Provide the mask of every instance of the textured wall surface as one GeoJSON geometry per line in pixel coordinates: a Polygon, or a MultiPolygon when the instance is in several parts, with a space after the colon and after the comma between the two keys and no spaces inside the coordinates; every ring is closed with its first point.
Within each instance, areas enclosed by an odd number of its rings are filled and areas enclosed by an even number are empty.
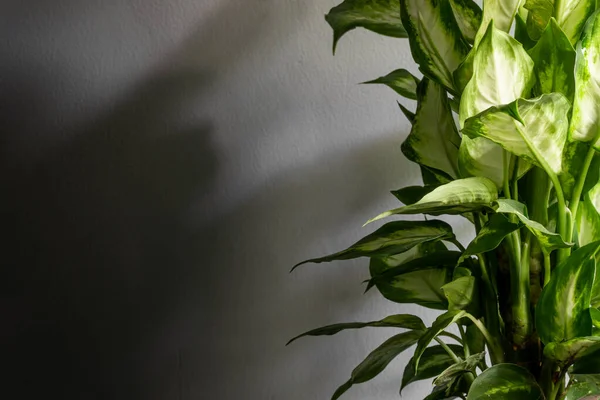
{"type": "MultiPolygon", "coordinates": [[[[374,291],[362,296],[361,281],[368,276],[365,260],[306,267],[290,275],[290,266],[302,259],[338,250],[372,230],[360,225],[376,213],[397,204],[387,191],[418,180],[418,169],[402,158],[398,147],[410,129],[395,104],[396,96],[387,88],[356,84],[403,66],[415,72],[407,42],[356,31],[341,40],[335,59],[331,54],[331,33],[322,16],[337,0],[7,0],[0,5],[0,92],[2,206],[5,235],[1,288],[0,364],[4,372],[0,391],[15,392],[11,399],[31,399],[42,394],[61,399],[143,399],[290,400],[327,399],[371,349],[392,334],[388,329],[342,333],[335,338],[309,338],[284,348],[288,338],[309,328],[341,321],[368,320],[399,312],[417,312],[429,322],[436,313],[384,302],[374,291]]],[[[392,362],[390,369],[373,381],[350,389],[345,399],[396,399],[405,355],[392,362]]],[[[430,389],[426,382],[405,390],[404,399],[420,399],[430,389]]]]}

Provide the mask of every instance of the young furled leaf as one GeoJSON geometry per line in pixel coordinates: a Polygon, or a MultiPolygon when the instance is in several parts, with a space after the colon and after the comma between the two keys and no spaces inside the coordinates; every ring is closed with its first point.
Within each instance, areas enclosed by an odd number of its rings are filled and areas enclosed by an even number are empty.
{"type": "Polygon", "coordinates": [[[579,249],[574,252],[556,268],[549,283],[544,287],[536,308],[536,326],[539,336],[543,343],[560,342],[567,341],[575,338],[589,336],[593,328],[589,311],[592,287],[596,273],[595,260],[596,255],[600,249],[600,242],[594,242],[579,249]]]}
{"type": "Polygon", "coordinates": [[[541,38],[533,48],[529,50],[529,54],[533,60],[535,65],[534,70],[537,79],[534,89],[537,95],[553,93],[554,92],[562,93],[572,103],[575,90],[575,74],[574,76],[576,52],[568,38],[558,25],[555,19],[551,18],[550,22],[543,33],[541,38]]]}
{"type": "MultiPolygon", "coordinates": [[[[459,120],[462,127],[467,119],[472,117],[491,107],[509,103],[529,92],[534,82],[533,67],[533,61],[518,42],[503,31],[496,29],[494,23],[490,23],[488,28],[475,53],[473,63],[473,74],[462,95],[460,107],[459,120]],[[503,82],[512,82],[508,86],[503,82]]],[[[459,153],[458,165],[462,176],[481,176],[486,177],[494,181],[497,187],[501,187],[504,180],[504,152],[501,147],[487,139],[479,137],[471,138],[463,136],[459,153]]],[[[527,169],[526,163],[522,163],[523,174],[527,169]]]]}
{"type": "Polygon", "coordinates": [[[337,6],[331,9],[325,18],[333,30],[334,34],[333,51],[335,51],[338,42],[344,34],[353,29],[361,27],[383,35],[400,38],[407,38],[407,33],[402,24],[398,0],[346,0],[337,6]]]}
{"type": "Polygon", "coordinates": [[[494,183],[488,179],[475,177],[457,180],[438,187],[414,204],[402,207],[385,212],[368,221],[367,224],[386,217],[397,214],[419,214],[421,213],[434,215],[449,214],[460,214],[479,211],[491,208],[493,203],[498,197],[497,189],[494,183]]]}
{"type": "Polygon", "coordinates": [[[336,260],[345,260],[363,257],[383,257],[402,253],[422,243],[443,240],[451,240],[455,237],[449,224],[442,221],[432,220],[428,221],[396,221],[386,224],[371,234],[360,240],[345,250],[323,257],[306,260],[294,266],[292,270],[306,263],[317,263],[328,262],[336,260]]]}
{"type": "Polygon", "coordinates": [[[381,320],[362,323],[358,322],[342,323],[330,325],[311,330],[295,337],[290,340],[287,344],[288,345],[300,338],[307,336],[314,336],[333,335],[338,333],[341,331],[351,329],[358,329],[366,327],[391,327],[414,330],[425,330],[425,326],[422,320],[416,316],[408,314],[398,314],[389,316],[381,320]]]}
{"type": "Polygon", "coordinates": [[[428,77],[435,80],[444,86],[453,94],[457,94],[454,83],[452,74],[466,56],[468,52],[468,47],[462,36],[449,1],[427,0],[400,0],[402,21],[408,33],[411,50],[414,59],[419,65],[422,72],[428,77]]]}
{"type": "MultiPolygon", "coordinates": [[[[441,346],[437,345],[437,346],[428,347],[421,356],[418,371],[415,367],[415,361],[414,357],[410,359],[404,370],[400,392],[407,386],[412,383],[421,380],[429,379],[437,376],[449,367],[453,365],[455,362],[448,354],[446,350],[441,346]]],[[[464,349],[460,346],[451,344],[447,346],[456,354],[462,354],[464,349]]]]}
{"type": "Polygon", "coordinates": [[[466,373],[474,371],[477,366],[485,359],[485,353],[481,353],[475,354],[468,357],[466,359],[452,365],[442,372],[434,381],[434,385],[445,385],[449,383],[454,379],[466,373]]]}
{"type": "Polygon", "coordinates": [[[408,159],[421,165],[441,171],[453,178],[458,178],[457,160],[461,139],[457,132],[456,127],[448,102],[446,91],[439,85],[428,79],[423,79],[418,88],[419,101],[414,122],[410,134],[403,143],[401,149],[403,153],[408,159]]]}
{"type": "Polygon", "coordinates": [[[449,0],[456,20],[463,36],[470,44],[474,43],[476,34],[481,24],[483,14],[481,8],[472,0],[449,0]]]}
{"type": "Polygon", "coordinates": [[[544,94],[536,99],[529,100],[519,99],[505,106],[493,107],[467,120],[463,129],[463,134],[472,138],[481,137],[488,139],[501,146],[506,150],[544,169],[547,173],[557,175],[562,172],[562,156],[567,138],[568,122],[567,115],[570,108],[569,102],[561,93],[544,94]]]}
{"type": "Polygon", "coordinates": [[[383,84],[387,86],[403,97],[413,100],[417,100],[417,86],[420,82],[418,78],[417,78],[408,71],[404,69],[399,69],[394,71],[393,71],[387,75],[370,81],[364,82],[364,84],[383,84]]]}
{"type": "Polygon", "coordinates": [[[479,400],[483,399],[490,400],[544,400],[545,398],[533,375],[526,369],[520,366],[513,364],[498,364],[485,371],[475,379],[468,393],[467,400],[479,400]]]}
{"type": "Polygon", "coordinates": [[[585,27],[581,40],[577,45],[577,56],[575,78],[576,85],[572,119],[569,131],[569,139],[590,143],[598,150],[600,150],[598,140],[600,136],[600,110],[597,106],[600,102],[600,12],[596,12],[590,18],[585,27]]]}
{"type": "Polygon", "coordinates": [[[351,377],[348,381],[338,388],[332,397],[332,400],[336,400],[349,389],[352,385],[366,382],[372,379],[384,370],[387,366],[394,358],[417,342],[422,334],[422,331],[409,331],[394,336],[386,341],[376,349],[368,355],[366,359],[357,366],[352,372],[351,377]]]}

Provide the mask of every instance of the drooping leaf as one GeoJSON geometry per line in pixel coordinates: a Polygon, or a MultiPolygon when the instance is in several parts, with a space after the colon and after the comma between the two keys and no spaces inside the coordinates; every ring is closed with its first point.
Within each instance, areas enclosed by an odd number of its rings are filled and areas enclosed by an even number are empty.
{"type": "MultiPolygon", "coordinates": [[[[474,55],[473,64],[473,74],[465,88],[461,98],[459,120],[462,127],[467,119],[476,115],[491,107],[509,103],[528,93],[534,83],[533,62],[520,43],[502,31],[495,28],[495,22],[490,24],[474,55]],[[508,86],[505,82],[512,82],[508,86]]],[[[478,137],[472,138],[463,136],[459,153],[458,165],[462,176],[481,176],[486,177],[494,181],[497,187],[501,187],[504,180],[504,153],[502,148],[485,138],[478,137]]],[[[527,170],[526,162],[522,165],[523,173],[527,170]]]]}
{"type": "Polygon", "coordinates": [[[575,90],[575,78],[574,73],[576,52],[568,38],[558,25],[553,17],[545,30],[541,38],[533,48],[529,50],[529,54],[533,60],[535,65],[534,69],[536,77],[536,83],[534,90],[537,95],[546,94],[555,92],[562,93],[572,103],[575,90]]]}
{"type": "Polygon", "coordinates": [[[459,362],[452,365],[442,372],[434,381],[434,385],[445,385],[450,383],[454,379],[468,372],[474,371],[477,366],[485,359],[485,353],[480,353],[474,354],[459,362]]]}
{"type": "Polygon", "coordinates": [[[554,342],[546,344],[544,348],[544,356],[552,360],[556,361],[561,368],[565,368],[569,366],[586,354],[586,352],[600,343],[600,337],[580,337],[562,342],[554,342]]]}
{"type": "Polygon", "coordinates": [[[346,0],[337,6],[331,9],[325,18],[333,30],[334,34],[333,50],[334,53],[338,42],[344,34],[353,29],[361,27],[383,35],[400,38],[407,38],[407,33],[402,24],[400,13],[400,7],[397,0],[346,0]]]}
{"type": "Polygon", "coordinates": [[[567,115],[570,108],[569,102],[561,93],[544,94],[535,99],[530,100],[520,99],[504,106],[493,107],[467,120],[462,133],[470,137],[483,137],[498,144],[508,151],[544,169],[549,173],[559,174],[562,170],[562,156],[567,138],[568,122],[567,115]]]}
{"type": "Polygon", "coordinates": [[[594,242],[576,250],[565,260],[557,266],[549,283],[544,287],[536,308],[536,328],[543,343],[559,342],[566,341],[576,338],[590,336],[592,329],[592,324],[589,312],[592,286],[596,272],[595,263],[595,257],[600,247],[600,242],[594,242]]]}
{"type": "Polygon", "coordinates": [[[462,255],[461,260],[475,255],[492,251],[498,247],[506,236],[513,232],[521,227],[521,224],[512,223],[503,214],[495,214],[490,216],[489,220],[482,228],[479,233],[468,246],[466,250],[462,255]]]}
{"type": "Polygon", "coordinates": [[[387,86],[403,97],[414,100],[417,100],[417,86],[420,81],[408,71],[404,69],[399,69],[394,71],[393,71],[387,75],[370,81],[364,82],[364,84],[383,84],[387,86]]]}
{"type": "Polygon", "coordinates": [[[565,242],[559,234],[551,232],[539,223],[533,220],[529,219],[526,206],[518,201],[506,199],[499,199],[495,204],[496,213],[502,213],[515,215],[524,225],[538,240],[544,251],[548,253],[559,248],[566,248],[570,247],[570,244],[565,242]]]}
{"type": "Polygon", "coordinates": [[[305,263],[315,263],[328,262],[336,260],[345,260],[363,257],[383,257],[398,254],[406,251],[421,243],[450,239],[454,238],[451,226],[442,221],[434,220],[428,221],[395,221],[386,224],[371,234],[360,240],[345,250],[324,257],[307,260],[296,265],[292,270],[305,263]]]}
{"type": "Polygon", "coordinates": [[[425,326],[422,320],[416,316],[408,314],[398,314],[396,315],[392,315],[378,321],[341,323],[325,326],[306,332],[291,339],[286,345],[288,345],[298,339],[307,336],[314,336],[333,335],[338,333],[341,331],[351,329],[358,329],[366,327],[391,327],[414,330],[425,330],[425,326]]]}
{"type": "Polygon", "coordinates": [[[421,331],[409,331],[394,336],[387,340],[381,345],[367,356],[365,360],[358,365],[352,372],[351,377],[348,381],[338,388],[332,397],[332,400],[338,399],[344,393],[353,385],[366,382],[372,379],[384,370],[393,359],[405,350],[417,343],[422,333],[421,331]]]}
{"type": "Polygon", "coordinates": [[[572,374],[600,374],[600,345],[596,345],[584,353],[574,364],[572,368],[572,374]]]}
{"type": "Polygon", "coordinates": [[[399,262],[393,257],[384,259],[372,258],[370,264],[370,272],[372,277],[378,277],[370,282],[370,285],[375,285],[379,291],[386,299],[400,304],[411,303],[434,309],[445,310],[448,306],[447,301],[443,294],[441,287],[452,280],[452,268],[443,265],[440,265],[416,267],[410,272],[398,274],[384,278],[386,271],[399,266],[399,262]]]}
{"type": "Polygon", "coordinates": [[[404,155],[410,160],[424,166],[442,171],[454,179],[458,176],[457,161],[461,138],[457,133],[456,126],[448,102],[445,90],[439,85],[429,79],[425,79],[419,84],[418,95],[419,101],[414,124],[409,135],[402,145],[401,149],[404,155]]]}
{"type": "Polygon", "coordinates": [[[481,24],[483,13],[480,7],[472,0],[449,0],[456,20],[463,36],[471,44],[474,42],[476,34],[481,24]]]}
{"type": "Polygon", "coordinates": [[[413,356],[415,364],[415,367],[418,371],[420,363],[420,359],[425,350],[434,339],[449,326],[457,322],[467,315],[466,312],[461,310],[462,311],[449,311],[441,315],[437,318],[429,329],[428,328],[418,341],[417,347],[413,356]]]}
{"type": "Polygon", "coordinates": [[[478,306],[479,303],[477,287],[477,279],[473,276],[462,276],[442,286],[442,291],[448,300],[449,310],[467,310],[471,311],[471,314],[477,314],[469,309],[474,306],[478,306]]]}
{"type": "Polygon", "coordinates": [[[382,272],[372,276],[368,283],[367,290],[378,283],[392,283],[398,276],[417,271],[422,271],[432,269],[453,269],[462,253],[458,252],[445,250],[431,253],[407,260],[393,256],[391,257],[380,259],[381,263],[385,264],[385,268],[379,266],[382,272]]]}
{"type": "Polygon", "coordinates": [[[528,370],[515,364],[497,364],[485,371],[476,378],[471,387],[466,400],[479,400],[483,399],[490,400],[543,400],[544,396],[535,379],[528,370]]]}
{"type": "Polygon", "coordinates": [[[600,110],[597,106],[600,102],[600,13],[596,12],[590,18],[585,27],[581,40],[577,45],[577,57],[575,75],[576,84],[572,118],[569,133],[570,139],[585,142],[589,142],[599,151],[600,146],[597,142],[600,131],[600,110]]]}
{"type": "MultiPolygon", "coordinates": [[[[419,364],[418,372],[415,367],[414,357],[409,361],[404,370],[400,392],[411,383],[421,380],[429,379],[437,376],[447,368],[454,364],[454,360],[449,356],[445,349],[441,346],[438,345],[427,348],[422,355],[419,364]]],[[[461,346],[449,344],[451,345],[448,345],[453,352],[457,354],[462,354],[463,350],[461,346]]]]}
{"type": "Polygon", "coordinates": [[[474,212],[490,208],[498,196],[497,189],[494,183],[488,179],[479,177],[459,179],[438,187],[414,204],[391,210],[383,213],[379,215],[367,222],[368,223],[396,214],[420,214],[420,213],[433,215],[450,214],[460,214],[470,212],[474,212]]]}
{"type": "Polygon", "coordinates": [[[468,47],[461,34],[458,23],[456,22],[450,2],[433,0],[400,0],[402,21],[408,33],[412,55],[423,73],[430,78],[435,80],[444,86],[452,93],[456,94],[452,74],[468,53],[468,47]]]}
{"type": "Polygon", "coordinates": [[[422,199],[426,195],[432,191],[440,185],[429,185],[427,186],[411,186],[407,187],[391,192],[396,198],[406,205],[410,205],[415,203],[422,199]]]}

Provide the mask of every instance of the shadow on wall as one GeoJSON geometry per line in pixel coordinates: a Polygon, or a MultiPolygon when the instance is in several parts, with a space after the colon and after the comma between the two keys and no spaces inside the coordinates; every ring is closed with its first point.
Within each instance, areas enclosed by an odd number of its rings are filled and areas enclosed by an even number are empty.
{"type": "MultiPolygon", "coordinates": [[[[348,176],[363,182],[376,175],[369,170],[381,160],[382,151],[391,149],[387,140],[356,152],[328,159],[329,174],[317,165],[281,174],[265,191],[209,226],[191,227],[182,220],[197,194],[214,190],[220,162],[211,143],[215,128],[209,119],[181,124],[179,111],[204,93],[222,64],[209,73],[180,68],[166,69],[141,84],[134,94],[113,106],[114,111],[68,135],[73,140],[37,161],[34,167],[21,161],[18,168],[2,160],[0,178],[8,195],[1,200],[6,236],[2,275],[0,280],[2,324],[0,334],[4,391],[19,393],[11,398],[28,399],[42,395],[65,399],[203,399],[201,388],[190,384],[225,371],[206,363],[205,354],[172,357],[178,350],[197,345],[206,330],[206,321],[216,321],[215,303],[229,301],[241,307],[252,286],[259,287],[258,276],[246,271],[249,285],[230,301],[222,291],[229,272],[240,272],[236,262],[237,251],[278,279],[288,279],[287,265],[282,265],[276,247],[286,245],[290,260],[305,257],[300,243],[289,243],[289,236],[274,229],[267,240],[275,247],[266,252],[256,245],[252,228],[266,220],[276,228],[299,226],[309,218],[312,226],[300,235],[307,240],[325,226],[331,226],[372,202],[372,193],[358,187],[346,194],[341,208],[334,199],[313,199],[318,210],[305,205],[306,194],[347,188],[348,176]],[[155,348],[161,337],[169,338],[172,330],[187,330],[194,341],[165,344],[164,348],[155,348]],[[181,371],[183,361],[187,364],[187,374],[181,371]],[[231,226],[240,227],[233,237],[231,226]],[[215,265],[224,268],[216,276],[215,265]]],[[[212,63],[238,62],[217,52],[220,47],[235,55],[261,37],[256,27],[266,22],[247,19],[252,14],[226,11],[215,16],[220,23],[199,30],[172,62],[186,65],[205,49],[212,63]],[[252,33],[239,35],[233,45],[218,35],[223,26],[234,26],[242,33],[247,27],[252,33]]],[[[45,107],[35,102],[40,87],[18,84],[22,71],[13,71],[13,92],[0,93],[0,104],[13,104],[13,111],[33,120],[45,107]]],[[[259,369],[262,355],[257,348],[242,361],[237,353],[225,361],[241,368],[259,369]]],[[[268,322],[270,318],[286,318],[282,310],[256,308],[258,321],[268,322]]],[[[8,135],[19,135],[10,124],[2,128],[0,143],[8,143],[8,135]]],[[[282,344],[286,338],[272,332],[268,338],[282,344]]],[[[283,297],[284,288],[280,281],[274,295],[283,297]]],[[[373,191],[384,185],[383,180],[369,185],[373,191]]],[[[257,337],[262,333],[255,329],[249,333],[257,337]]]]}

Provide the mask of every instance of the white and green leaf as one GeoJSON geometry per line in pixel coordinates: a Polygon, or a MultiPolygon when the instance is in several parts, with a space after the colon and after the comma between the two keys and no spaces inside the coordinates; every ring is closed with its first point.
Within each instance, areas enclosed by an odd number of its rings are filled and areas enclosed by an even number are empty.
{"type": "Polygon", "coordinates": [[[590,18],[582,35],[581,41],[577,43],[577,54],[575,74],[575,93],[572,118],[569,133],[570,139],[590,143],[598,150],[600,146],[598,139],[600,135],[600,108],[596,105],[600,104],[600,12],[596,12],[590,18]]]}
{"type": "Polygon", "coordinates": [[[575,44],[580,39],[581,33],[589,17],[593,14],[596,9],[596,0],[554,0],[556,10],[554,12],[559,25],[569,38],[571,43],[575,44]]]}
{"type": "Polygon", "coordinates": [[[483,13],[480,7],[472,0],[449,0],[456,20],[463,36],[470,44],[474,43],[476,34],[481,24],[483,13]]]}
{"type": "Polygon", "coordinates": [[[493,203],[498,197],[497,189],[494,183],[486,178],[481,178],[475,177],[456,180],[438,187],[413,204],[388,211],[379,215],[367,222],[368,223],[393,215],[400,214],[419,214],[421,213],[434,215],[449,214],[460,214],[479,211],[491,208],[493,203]]]}
{"type": "Polygon", "coordinates": [[[458,150],[460,146],[461,139],[457,131],[445,90],[438,84],[428,79],[424,79],[419,86],[418,92],[419,102],[411,132],[402,145],[401,150],[408,159],[421,165],[441,171],[453,178],[458,178],[458,150]]]}
{"type": "Polygon", "coordinates": [[[338,388],[332,397],[332,400],[338,399],[343,394],[353,385],[363,383],[372,379],[384,370],[391,361],[401,353],[416,343],[422,334],[422,331],[410,331],[393,336],[368,355],[365,360],[358,365],[353,371],[349,380],[338,388]]]}
{"type": "Polygon", "coordinates": [[[328,262],[338,260],[345,260],[363,257],[384,257],[402,253],[420,244],[428,242],[444,240],[451,240],[455,237],[449,224],[442,221],[431,220],[429,221],[395,221],[386,224],[371,234],[360,240],[345,250],[323,257],[306,260],[294,266],[292,270],[306,263],[317,263],[328,262]]]}
{"type": "Polygon", "coordinates": [[[425,75],[443,85],[453,94],[457,93],[455,87],[452,74],[468,54],[468,45],[463,39],[459,26],[455,18],[450,1],[424,0],[400,0],[402,21],[408,33],[412,55],[422,71],[425,75]]]}
{"type": "Polygon", "coordinates": [[[349,31],[359,27],[375,32],[382,35],[400,38],[407,38],[407,33],[402,24],[400,13],[400,6],[397,0],[346,0],[337,6],[331,9],[325,17],[326,20],[334,31],[333,51],[335,52],[338,41],[349,31]]]}
{"type": "Polygon", "coordinates": [[[558,265],[552,274],[551,280],[543,289],[536,308],[536,328],[542,342],[546,344],[567,341],[575,338],[591,336],[592,324],[589,312],[591,297],[592,287],[596,273],[595,258],[600,248],[600,242],[594,242],[576,250],[568,258],[558,265]]]}
{"type": "Polygon", "coordinates": [[[600,183],[598,183],[585,194],[583,200],[581,201],[575,217],[576,225],[577,238],[579,246],[584,246],[589,243],[600,240],[600,183]]]}
{"type": "Polygon", "coordinates": [[[478,234],[468,246],[461,257],[461,261],[471,256],[491,251],[497,248],[507,236],[521,227],[521,224],[511,222],[507,217],[501,214],[494,214],[490,216],[489,220],[482,228],[478,234]]]}
{"type": "Polygon", "coordinates": [[[572,103],[575,91],[575,66],[576,52],[568,38],[558,25],[553,17],[543,33],[540,39],[534,47],[529,50],[529,54],[533,60],[535,65],[534,69],[536,77],[536,83],[534,89],[537,95],[546,94],[555,92],[562,93],[572,103]]]}
{"type": "Polygon", "coordinates": [[[404,69],[398,69],[386,75],[370,81],[364,82],[364,84],[382,84],[387,86],[403,97],[413,100],[417,100],[417,85],[419,84],[420,80],[413,75],[408,71],[404,69]]]}
{"type": "Polygon", "coordinates": [[[464,135],[474,138],[481,137],[492,141],[511,153],[520,157],[544,169],[547,173],[557,175],[562,172],[562,157],[567,139],[569,122],[567,117],[570,107],[569,101],[561,93],[550,93],[531,100],[520,99],[503,106],[493,107],[467,120],[462,131],[464,135]]]}
{"type": "MultiPolygon", "coordinates": [[[[466,120],[486,110],[491,107],[509,103],[528,93],[534,83],[533,62],[520,43],[501,30],[495,28],[495,24],[491,22],[474,55],[472,76],[465,88],[461,98],[459,118],[461,128],[466,120]]],[[[467,138],[463,137],[459,154],[459,170],[463,176],[482,176],[493,180],[500,188],[504,180],[504,153],[502,148],[485,138],[467,138]]],[[[524,172],[527,167],[523,164],[524,172]]]]}
{"type": "Polygon", "coordinates": [[[378,321],[341,323],[329,325],[308,331],[291,339],[287,344],[288,345],[300,338],[308,336],[328,336],[333,335],[345,330],[354,329],[359,329],[367,327],[390,327],[414,330],[425,330],[426,328],[422,320],[416,316],[408,314],[395,314],[378,321]]]}
{"type": "Polygon", "coordinates": [[[544,356],[558,363],[561,368],[565,368],[569,366],[585,355],[590,349],[594,348],[600,344],[600,337],[595,337],[591,336],[589,337],[579,337],[562,342],[552,342],[547,344],[544,348],[544,356]]]}
{"type": "Polygon", "coordinates": [[[479,400],[483,399],[490,400],[543,400],[545,398],[533,375],[526,369],[515,364],[498,364],[488,369],[478,376],[472,384],[466,400],[479,400]]]}

